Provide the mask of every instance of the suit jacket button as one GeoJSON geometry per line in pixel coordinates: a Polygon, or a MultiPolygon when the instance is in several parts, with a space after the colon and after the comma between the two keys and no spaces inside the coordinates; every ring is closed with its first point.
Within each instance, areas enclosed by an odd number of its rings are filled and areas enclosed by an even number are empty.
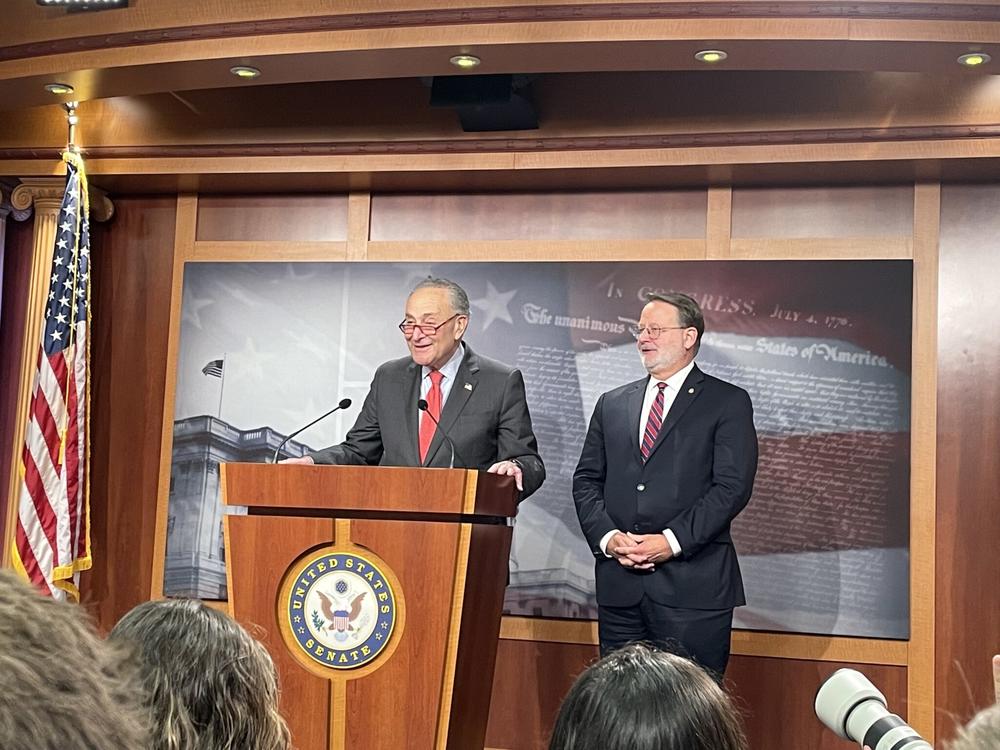
{"type": "Polygon", "coordinates": [[[640,492],[644,491],[645,489],[645,484],[641,483],[637,485],[636,490],[640,492]]]}
{"type": "Polygon", "coordinates": [[[640,527],[638,524],[633,526],[633,531],[638,533],[640,531],[640,527]]]}

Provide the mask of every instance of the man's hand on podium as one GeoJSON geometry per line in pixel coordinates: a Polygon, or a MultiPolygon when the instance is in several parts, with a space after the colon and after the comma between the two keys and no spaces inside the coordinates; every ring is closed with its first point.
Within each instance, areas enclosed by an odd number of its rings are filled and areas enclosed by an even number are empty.
{"type": "Polygon", "coordinates": [[[311,465],[315,463],[312,457],[308,456],[301,457],[291,457],[281,460],[277,463],[284,464],[300,464],[311,465]]]}
{"type": "Polygon", "coordinates": [[[519,491],[523,491],[523,476],[521,467],[516,461],[510,460],[505,460],[496,463],[489,467],[487,472],[514,477],[516,486],[519,491]]]}

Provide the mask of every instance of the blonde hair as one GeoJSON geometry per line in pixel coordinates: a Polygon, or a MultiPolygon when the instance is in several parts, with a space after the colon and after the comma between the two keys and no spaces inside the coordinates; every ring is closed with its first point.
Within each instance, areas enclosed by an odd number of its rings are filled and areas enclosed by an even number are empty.
{"type": "Polygon", "coordinates": [[[278,710],[278,687],[276,671],[268,652],[230,617],[195,600],[173,599],[141,604],[126,614],[112,630],[110,639],[131,643],[138,652],[147,703],[153,722],[152,750],[287,750],[290,746],[289,730],[278,710]]]}

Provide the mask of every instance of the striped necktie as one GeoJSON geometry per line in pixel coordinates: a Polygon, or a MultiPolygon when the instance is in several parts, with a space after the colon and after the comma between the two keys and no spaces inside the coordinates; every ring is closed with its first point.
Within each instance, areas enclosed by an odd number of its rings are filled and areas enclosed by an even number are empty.
{"type": "Polygon", "coordinates": [[[658,391],[650,409],[648,418],[644,432],[641,448],[642,457],[644,462],[648,459],[662,424],[664,404],[664,391],[667,384],[662,382],[657,384],[658,391]]]}

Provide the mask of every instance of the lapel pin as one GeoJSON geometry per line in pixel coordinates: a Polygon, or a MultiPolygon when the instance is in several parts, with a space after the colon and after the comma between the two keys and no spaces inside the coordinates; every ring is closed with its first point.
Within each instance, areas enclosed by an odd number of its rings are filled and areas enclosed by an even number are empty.
{"type": "Polygon", "coordinates": [[[465,383],[464,386],[465,389],[472,392],[473,388],[471,383],[465,383]]]}
{"type": "Polygon", "coordinates": [[[689,394],[694,394],[695,390],[692,386],[688,391],[689,394]]]}

